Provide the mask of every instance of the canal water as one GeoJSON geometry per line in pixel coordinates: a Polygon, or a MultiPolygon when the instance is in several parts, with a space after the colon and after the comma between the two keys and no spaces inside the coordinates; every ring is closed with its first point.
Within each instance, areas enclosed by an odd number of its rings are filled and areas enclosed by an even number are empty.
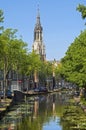
{"type": "Polygon", "coordinates": [[[53,93],[49,94],[33,96],[27,97],[27,98],[24,102],[15,104],[9,111],[6,115],[0,122],[0,130],[67,130],[63,127],[65,126],[61,121],[61,117],[63,113],[64,107],[68,102],[68,95],[66,93],[62,93],[56,92],[58,93],[53,93]]]}

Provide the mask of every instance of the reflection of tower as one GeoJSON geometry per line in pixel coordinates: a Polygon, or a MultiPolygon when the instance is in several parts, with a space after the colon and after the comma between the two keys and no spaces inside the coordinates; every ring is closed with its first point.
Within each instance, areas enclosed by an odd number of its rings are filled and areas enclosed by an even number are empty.
{"type": "Polygon", "coordinates": [[[55,102],[53,102],[53,113],[54,117],[56,113],[55,106],[55,102]]]}
{"type": "Polygon", "coordinates": [[[39,102],[37,98],[34,103],[34,118],[36,118],[38,114],[39,104],[39,102]]]}
{"type": "Polygon", "coordinates": [[[40,17],[39,10],[38,8],[38,12],[36,24],[34,30],[34,42],[32,48],[32,50],[36,52],[36,54],[39,54],[40,56],[40,58],[43,62],[46,58],[45,49],[45,44],[44,46],[42,34],[43,29],[40,22],[40,17]]]}
{"type": "Polygon", "coordinates": [[[54,119],[56,115],[56,111],[55,100],[55,95],[53,95],[53,105],[52,103],[53,107],[53,113],[54,119]]]}

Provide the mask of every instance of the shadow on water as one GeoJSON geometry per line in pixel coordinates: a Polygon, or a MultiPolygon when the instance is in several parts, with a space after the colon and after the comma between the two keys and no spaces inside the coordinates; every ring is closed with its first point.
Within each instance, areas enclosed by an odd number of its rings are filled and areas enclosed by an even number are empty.
{"type": "Polygon", "coordinates": [[[68,100],[68,95],[65,93],[53,93],[55,94],[41,95],[37,96],[27,97],[27,100],[25,102],[19,103],[13,106],[3,119],[0,122],[0,130],[68,130],[62,127],[66,126],[60,122],[62,121],[60,119],[62,115],[64,110],[64,106],[67,105],[69,98],[68,100]]]}

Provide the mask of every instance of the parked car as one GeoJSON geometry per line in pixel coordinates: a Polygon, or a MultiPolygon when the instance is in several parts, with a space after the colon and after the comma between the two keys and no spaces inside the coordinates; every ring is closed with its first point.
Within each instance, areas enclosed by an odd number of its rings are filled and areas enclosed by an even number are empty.
{"type": "Polygon", "coordinates": [[[48,92],[47,88],[45,87],[39,87],[39,91],[42,92],[48,92]]]}
{"type": "Polygon", "coordinates": [[[34,91],[35,92],[40,92],[40,89],[39,88],[35,88],[34,91]]]}
{"type": "Polygon", "coordinates": [[[37,87],[39,88],[35,88],[34,91],[35,92],[47,92],[48,91],[46,87],[37,87]]]}

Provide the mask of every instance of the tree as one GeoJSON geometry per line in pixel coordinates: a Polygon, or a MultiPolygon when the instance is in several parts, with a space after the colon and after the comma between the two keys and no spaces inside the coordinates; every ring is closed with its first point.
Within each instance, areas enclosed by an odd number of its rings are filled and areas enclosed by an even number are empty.
{"type": "Polygon", "coordinates": [[[29,70],[30,68],[32,72],[33,71],[34,73],[35,70],[38,71],[40,70],[41,61],[39,55],[34,52],[32,52],[31,54],[30,52],[29,59],[30,63],[29,70]]]}
{"type": "Polygon", "coordinates": [[[64,58],[61,60],[62,66],[62,74],[64,78],[69,81],[75,83],[81,87],[86,87],[86,30],[82,32],[81,33],[74,41],[69,47],[64,58]]]}
{"type": "MultiPolygon", "coordinates": [[[[0,23],[3,23],[4,21],[3,11],[1,9],[0,11],[0,23]]],[[[4,29],[3,28],[3,26],[0,26],[0,30],[4,29]]]]}
{"type": "Polygon", "coordinates": [[[81,12],[83,20],[84,19],[86,18],[86,6],[85,6],[81,4],[79,4],[77,8],[78,11],[81,12]]]}
{"type": "Polygon", "coordinates": [[[16,34],[15,36],[16,30],[11,29],[7,29],[5,30],[4,30],[0,36],[0,53],[1,51],[0,56],[0,69],[3,70],[4,74],[4,80],[3,78],[4,82],[4,92],[6,88],[7,90],[7,82],[9,71],[12,70],[10,71],[14,70],[19,72],[21,69],[22,60],[22,56],[27,53],[26,48],[27,44],[20,39],[17,39],[16,34]]]}
{"type": "Polygon", "coordinates": [[[59,82],[61,80],[62,76],[62,63],[58,63],[58,64],[55,69],[55,76],[57,81],[59,82]]]}
{"type": "Polygon", "coordinates": [[[27,77],[31,77],[34,81],[34,85],[36,81],[38,85],[38,81],[35,80],[38,80],[38,76],[41,66],[41,61],[39,55],[34,52],[32,52],[28,54],[24,57],[25,61],[24,59],[24,64],[22,64],[22,69],[23,75],[24,73],[27,77]]]}
{"type": "Polygon", "coordinates": [[[41,68],[39,72],[39,76],[40,84],[41,82],[43,86],[45,86],[46,80],[47,79],[51,79],[53,74],[53,70],[52,63],[48,61],[42,61],[41,68]]]}

